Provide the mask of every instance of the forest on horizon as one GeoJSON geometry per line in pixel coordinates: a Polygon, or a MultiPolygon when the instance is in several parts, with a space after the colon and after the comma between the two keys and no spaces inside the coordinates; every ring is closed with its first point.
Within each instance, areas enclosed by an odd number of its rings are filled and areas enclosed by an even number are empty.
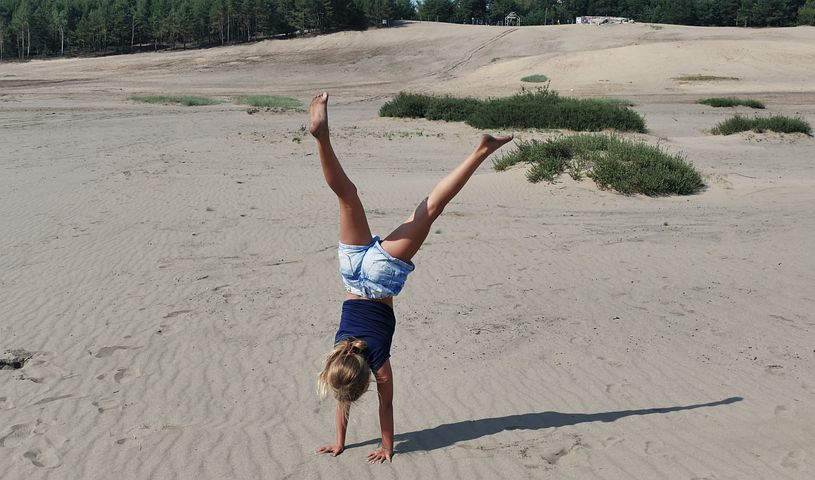
{"type": "Polygon", "coordinates": [[[521,16],[523,25],[572,24],[577,16],[602,15],[627,17],[639,22],[708,26],[773,27],[815,24],[815,0],[425,0],[415,4],[410,0],[0,0],[0,61],[71,55],[101,55],[173,48],[196,48],[249,42],[266,38],[347,30],[362,30],[375,26],[390,25],[393,20],[425,20],[455,23],[497,24],[509,13],[514,12],[521,16]]]}

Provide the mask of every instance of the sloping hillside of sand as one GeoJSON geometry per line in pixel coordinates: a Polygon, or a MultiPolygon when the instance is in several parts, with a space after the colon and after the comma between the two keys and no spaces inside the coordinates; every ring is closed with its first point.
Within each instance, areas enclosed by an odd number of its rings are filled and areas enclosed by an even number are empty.
{"type": "Polygon", "coordinates": [[[815,69],[815,33],[810,26],[767,30],[673,26],[641,24],[596,27],[581,25],[512,28],[424,23],[408,23],[397,28],[360,32],[344,32],[305,39],[268,41],[243,46],[101,58],[37,61],[24,65],[4,65],[0,83],[21,87],[28,80],[41,90],[43,81],[60,81],[56,89],[68,83],[121,88],[127,93],[138,91],[196,92],[226,95],[253,89],[269,89],[295,95],[307,95],[329,82],[337,95],[365,98],[392,94],[404,89],[485,96],[515,93],[525,75],[540,73],[551,77],[553,88],[581,95],[656,95],[686,93],[813,93],[812,73],[815,69]],[[739,81],[680,82],[673,79],[692,74],[737,77],[739,81]]]}
{"type": "MultiPolygon", "coordinates": [[[[154,479],[293,478],[810,479],[815,471],[815,300],[815,261],[810,253],[815,231],[815,140],[804,135],[746,134],[722,137],[708,133],[716,122],[746,109],[714,109],[693,102],[711,94],[750,96],[768,103],[761,115],[781,113],[815,121],[815,28],[760,30],[639,25],[506,28],[409,23],[397,28],[189,51],[0,65],[0,351],[24,350],[4,359],[32,357],[19,369],[0,370],[0,469],[3,479],[154,479]],[[596,189],[590,181],[529,184],[522,168],[496,174],[487,162],[437,222],[396,305],[397,327],[392,353],[395,383],[396,457],[391,465],[366,465],[365,454],[379,442],[376,393],[368,393],[352,411],[346,452],[335,458],[314,456],[315,448],[333,441],[333,403],[316,398],[316,375],[334,336],[343,292],[336,268],[336,201],[324,184],[303,111],[249,113],[234,103],[192,108],[134,103],[132,94],[204,94],[225,99],[252,92],[307,98],[322,89],[332,91],[330,117],[335,147],[362,195],[374,233],[385,234],[403,220],[443,174],[469,153],[480,133],[464,124],[377,117],[378,108],[390,95],[407,90],[482,96],[512,94],[529,74],[545,74],[564,95],[631,97],[650,130],[636,137],[686,155],[705,175],[706,189],[691,197],[628,197],[596,189]],[[684,83],[673,79],[687,73],[739,79],[684,83]]],[[[546,138],[553,133],[521,131],[518,139],[546,138]]]]}

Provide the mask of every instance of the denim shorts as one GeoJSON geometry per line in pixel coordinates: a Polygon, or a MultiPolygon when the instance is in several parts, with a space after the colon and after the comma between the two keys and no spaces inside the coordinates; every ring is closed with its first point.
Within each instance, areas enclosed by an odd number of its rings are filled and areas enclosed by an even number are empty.
{"type": "Polygon", "coordinates": [[[408,274],[414,270],[415,266],[412,262],[406,262],[392,256],[383,249],[378,236],[374,236],[368,245],[348,245],[340,243],[338,248],[339,264],[339,270],[346,290],[352,294],[367,298],[378,299],[396,296],[402,290],[408,274]]]}

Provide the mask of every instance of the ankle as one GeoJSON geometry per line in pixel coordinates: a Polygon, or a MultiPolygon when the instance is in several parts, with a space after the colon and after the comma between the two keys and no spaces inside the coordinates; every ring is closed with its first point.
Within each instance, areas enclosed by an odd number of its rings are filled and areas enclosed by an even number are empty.
{"type": "Polygon", "coordinates": [[[482,161],[485,159],[495,151],[495,149],[490,147],[486,145],[479,145],[475,150],[474,154],[482,161]]]}
{"type": "Polygon", "coordinates": [[[326,127],[322,128],[315,132],[312,132],[312,135],[318,143],[323,143],[330,144],[330,138],[327,125],[326,127]]]}

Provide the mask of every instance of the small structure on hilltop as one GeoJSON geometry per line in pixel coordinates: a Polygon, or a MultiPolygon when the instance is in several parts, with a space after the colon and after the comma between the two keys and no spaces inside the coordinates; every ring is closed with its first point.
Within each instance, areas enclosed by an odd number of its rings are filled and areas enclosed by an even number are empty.
{"type": "Polygon", "coordinates": [[[610,24],[614,24],[633,23],[633,20],[625,17],[597,16],[581,16],[576,18],[576,24],[590,24],[597,25],[610,24]]]}
{"type": "Polygon", "coordinates": [[[520,26],[521,24],[521,16],[517,15],[515,11],[511,12],[505,17],[505,21],[504,25],[507,26],[520,26]]]}

